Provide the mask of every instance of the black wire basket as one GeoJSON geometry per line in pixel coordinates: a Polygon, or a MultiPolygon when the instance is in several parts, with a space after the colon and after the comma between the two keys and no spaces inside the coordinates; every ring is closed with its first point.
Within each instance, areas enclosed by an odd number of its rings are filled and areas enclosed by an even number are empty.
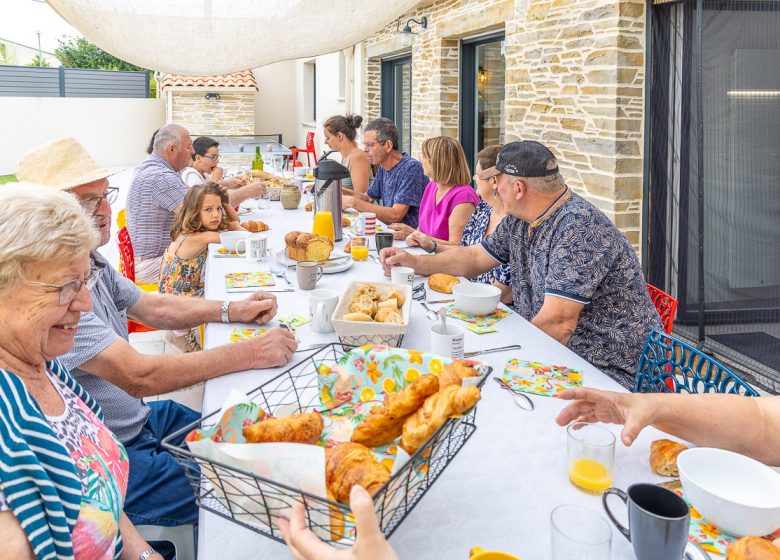
{"type": "MultiPolygon", "coordinates": [[[[191,452],[185,442],[177,446],[170,443],[193,430],[213,426],[219,419],[217,411],[165,438],[161,444],[179,460],[191,484],[199,507],[280,542],[284,542],[274,520],[297,501],[305,506],[307,525],[321,537],[347,547],[354,543],[354,532],[349,531],[351,512],[348,506],[237,468],[191,452]]],[[[461,417],[449,419],[389,480],[374,497],[375,508],[382,533],[389,538],[475,431],[476,407],[461,417]]],[[[277,410],[303,412],[320,407],[317,367],[336,364],[353,346],[333,343],[318,350],[276,377],[261,385],[249,393],[250,400],[272,414],[277,410]]],[[[483,365],[487,374],[478,382],[480,387],[490,373],[490,366],[483,365]]]]}

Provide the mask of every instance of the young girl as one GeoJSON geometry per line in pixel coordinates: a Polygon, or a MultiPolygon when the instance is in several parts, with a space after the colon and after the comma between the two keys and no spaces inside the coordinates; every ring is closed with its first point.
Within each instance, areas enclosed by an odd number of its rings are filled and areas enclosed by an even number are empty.
{"type": "MultiPolygon", "coordinates": [[[[422,156],[421,161],[425,175],[431,180],[425,189],[419,208],[419,218],[418,231],[428,236],[439,244],[459,245],[466,224],[479,202],[479,198],[470,183],[471,178],[463,150],[457,140],[443,136],[426,139],[422,145],[422,156]]],[[[395,239],[404,239],[417,230],[403,224],[391,224],[395,239]]]]}
{"type": "Polygon", "coordinates": [[[230,205],[227,197],[216,183],[209,182],[191,187],[187,192],[173,224],[171,235],[173,241],[166,250],[163,257],[160,274],[159,291],[164,293],[202,297],[204,289],[203,272],[209,243],[220,243],[219,232],[229,230],[242,230],[236,212],[230,205]]]}

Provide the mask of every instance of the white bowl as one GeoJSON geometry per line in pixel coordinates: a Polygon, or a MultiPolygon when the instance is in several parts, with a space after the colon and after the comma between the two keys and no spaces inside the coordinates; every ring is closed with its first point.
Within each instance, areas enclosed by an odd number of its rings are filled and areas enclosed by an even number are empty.
{"type": "Polygon", "coordinates": [[[686,497],[701,515],[718,528],[739,537],[747,535],[764,536],[780,528],[780,473],[753,459],[733,452],[711,448],[693,448],[682,452],[677,460],[681,483],[686,497]]]}
{"type": "Polygon", "coordinates": [[[488,315],[494,311],[500,300],[501,290],[495,286],[488,284],[472,282],[462,282],[452,287],[455,303],[455,307],[461,311],[470,314],[481,316],[488,315]]]}
{"type": "Polygon", "coordinates": [[[220,242],[225,249],[229,251],[236,251],[236,245],[239,240],[247,237],[250,232],[244,231],[229,231],[225,232],[220,232],[220,242]]]}

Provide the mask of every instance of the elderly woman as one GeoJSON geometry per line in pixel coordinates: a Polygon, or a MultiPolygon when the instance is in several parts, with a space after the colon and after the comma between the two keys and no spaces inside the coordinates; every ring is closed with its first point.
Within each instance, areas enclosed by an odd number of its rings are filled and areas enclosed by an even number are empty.
{"type": "MultiPolygon", "coordinates": [[[[479,173],[483,170],[495,166],[501,145],[494,145],[482,149],[477,155],[476,173],[473,177],[480,200],[474,211],[468,218],[460,238],[460,246],[467,246],[481,243],[484,238],[493,233],[507,214],[498,194],[496,176],[488,179],[479,179],[479,173]]],[[[511,272],[508,264],[501,264],[490,270],[470,280],[477,282],[492,284],[498,287],[502,291],[501,299],[503,303],[511,305],[513,301],[511,286],[511,272]]],[[[440,242],[420,230],[416,230],[407,237],[406,241],[408,246],[419,246],[431,253],[446,250],[455,245],[440,242]]]]}
{"type": "Polygon", "coordinates": [[[29,184],[6,185],[0,192],[0,316],[0,454],[0,540],[5,558],[159,559],[122,512],[128,477],[128,460],[124,447],[103,423],[101,409],[56,359],[71,350],[80,314],[91,309],[90,289],[97,281],[97,271],[90,269],[89,251],[98,245],[98,233],[74,196],[29,184]]]}

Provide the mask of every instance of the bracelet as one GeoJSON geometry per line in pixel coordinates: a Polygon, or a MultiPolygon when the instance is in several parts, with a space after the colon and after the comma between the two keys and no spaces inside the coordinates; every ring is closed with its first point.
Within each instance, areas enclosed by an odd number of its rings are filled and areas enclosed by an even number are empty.
{"type": "Polygon", "coordinates": [[[157,553],[153,547],[150,547],[145,550],[139,555],[138,560],[146,560],[151,557],[157,553]]]}
{"type": "Polygon", "coordinates": [[[221,319],[222,323],[230,323],[229,316],[229,307],[231,302],[226,300],[222,302],[221,309],[221,319]]]}
{"type": "Polygon", "coordinates": [[[430,253],[435,253],[437,248],[437,243],[435,239],[433,239],[433,248],[429,251],[426,252],[430,253]]]}

